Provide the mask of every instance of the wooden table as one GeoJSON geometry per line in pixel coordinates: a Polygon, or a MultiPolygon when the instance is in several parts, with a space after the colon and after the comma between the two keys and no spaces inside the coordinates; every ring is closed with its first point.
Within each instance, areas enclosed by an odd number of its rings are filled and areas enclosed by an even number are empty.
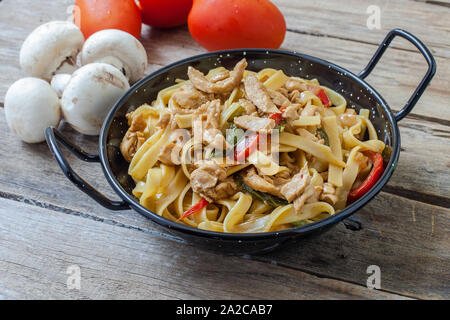
{"type": "MultiPolygon", "coordinates": [[[[434,54],[438,65],[437,74],[413,112],[400,122],[402,150],[398,167],[389,183],[374,200],[345,224],[341,224],[317,239],[305,241],[300,245],[261,256],[232,257],[200,250],[176,237],[159,231],[154,224],[133,211],[115,212],[106,210],[78,190],[64,177],[45,144],[30,145],[23,143],[8,130],[3,109],[0,108],[1,155],[0,174],[0,298],[51,299],[69,298],[80,299],[188,299],[193,298],[258,299],[262,298],[285,299],[345,298],[356,299],[450,299],[450,159],[450,79],[450,1],[376,0],[276,0],[277,4],[286,17],[288,31],[282,48],[317,56],[342,66],[356,73],[362,70],[388,31],[396,26],[408,30],[424,41],[434,54]],[[377,5],[381,10],[381,29],[369,30],[366,25],[368,5],[377,5]],[[380,266],[381,273],[381,290],[371,290],[366,287],[368,277],[367,268],[372,265],[380,266]],[[79,267],[81,279],[79,291],[67,285],[73,266],[79,267]]],[[[40,24],[54,19],[66,19],[70,0],[1,0],[0,9],[0,106],[9,85],[25,75],[19,68],[18,57],[20,47],[27,34],[40,24]]],[[[397,38],[368,80],[387,100],[394,110],[399,110],[413,91],[426,70],[426,64],[413,46],[397,38]]],[[[205,51],[191,38],[186,26],[165,31],[145,27],[141,38],[148,52],[150,72],[177,60],[205,51]]],[[[71,155],[65,154],[76,170],[96,187],[113,197],[99,166],[82,164],[71,155]]],[[[91,152],[96,152],[97,138],[81,136],[64,124],[61,129],[77,143],[91,152]]]]}

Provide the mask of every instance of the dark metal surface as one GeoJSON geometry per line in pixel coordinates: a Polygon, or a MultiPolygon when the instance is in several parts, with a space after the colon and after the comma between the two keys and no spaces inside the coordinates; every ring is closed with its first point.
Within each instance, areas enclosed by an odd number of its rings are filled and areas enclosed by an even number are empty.
{"type": "Polygon", "coordinates": [[[80,149],[80,148],[69,141],[56,129],[52,127],[48,127],[45,132],[46,140],[49,147],[54,157],[58,163],[66,177],[82,191],[106,208],[113,210],[125,210],[130,208],[126,201],[114,201],[107,198],[90,185],[75,172],[73,170],[62,154],[57,142],[59,142],[80,159],[87,162],[100,162],[100,159],[98,155],[89,154],[80,149]]]}
{"type": "MultiPolygon", "coordinates": [[[[398,160],[400,149],[400,136],[396,118],[386,102],[363,78],[371,72],[392,39],[388,36],[385,41],[359,77],[349,71],[329,62],[308,55],[278,50],[254,49],[230,50],[203,54],[174,63],[151,74],[137,83],[121,98],[111,110],[102,127],[99,143],[99,156],[106,179],[114,190],[124,201],[114,202],[106,198],[76,175],[61,154],[55,140],[54,129],[47,129],[47,141],[65,175],[84,192],[106,207],[119,210],[130,207],[159,225],[164,229],[204,248],[230,253],[260,253],[273,250],[287,243],[308,236],[319,234],[356,212],[378,194],[392,175],[398,160]],[[176,78],[185,78],[189,64],[204,72],[219,66],[231,68],[244,56],[248,62],[248,69],[257,71],[267,67],[283,70],[288,76],[298,76],[309,79],[317,78],[322,85],[329,87],[341,94],[348,100],[348,106],[356,109],[365,108],[370,109],[370,118],[376,129],[380,140],[384,141],[391,154],[385,165],[385,171],[373,188],[360,199],[338,213],[320,221],[300,227],[274,232],[247,234],[223,233],[197,229],[168,220],[143,207],[131,192],[135,184],[128,174],[128,164],[123,158],[120,152],[120,143],[127,129],[126,113],[144,104],[153,101],[159,91],[173,84],[176,78]]],[[[412,97],[405,108],[396,115],[400,119],[410,112],[433,75],[436,67],[429,51],[420,43],[419,49],[426,57],[430,57],[430,73],[418,87],[419,95],[412,97]]],[[[57,136],[60,141],[81,159],[87,157],[80,149],[57,136]]],[[[394,30],[390,33],[392,37],[396,35],[405,36],[404,32],[394,30]]],[[[418,41],[414,36],[407,34],[409,40],[413,38],[418,41]]]]}
{"type": "Polygon", "coordinates": [[[421,96],[433,77],[436,71],[436,62],[428,48],[417,38],[409,32],[399,29],[395,29],[390,31],[378,48],[374,55],[365,68],[357,76],[364,80],[372,71],[392,41],[397,35],[411,42],[423,55],[428,65],[428,70],[418,86],[404,107],[395,115],[395,119],[399,121],[409,114],[421,96]]]}

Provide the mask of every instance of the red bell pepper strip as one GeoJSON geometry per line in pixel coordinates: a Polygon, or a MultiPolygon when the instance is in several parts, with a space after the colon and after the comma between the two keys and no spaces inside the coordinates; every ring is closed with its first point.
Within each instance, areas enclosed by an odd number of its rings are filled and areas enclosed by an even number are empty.
{"type": "Polygon", "coordinates": [[[275,121],[275,124],[276,126],[280,124],[283,119],[282,115],[286,109],[286,107],[282,107],[278,110],[280,110],[280,112],[270,114],[269,117],[271,119],[275,121]]]}
{"type": "MultiPolygon", "coordinates": [[[[255,133],[241,140],[237,145],[235,149],[235,160],[240,162],[243,161],[251,154],[256,150],[259,142],[260,136],[258,133],[255,133]]],[[[283,119],[282,115],[286,108],[287,107],[281,107],[280,110],[282,112],[273,113],[268,116],[275,121],[275,125],[279,125],[283,119]]]]}
{"type": "Polygon", "coordinates": [[[260,137],[258,133],[255,133],[241,140],[236,147],[235,152],[235,160],[240,162],[243,161],[252,153],[257,149],[259,138],[260,137]]]}
{"type": "Polygon", "coordinates": [[[273,113],[269,115],[269,118],[275,121],[275,126],[279,125],[283,119],[282,114],[283,113],[273,113]]]}
{"type": "Polygon", "coordinates": [[[331,102],[324,89],[319,87],[314,90],[314,94],[320,99],[324,107],[328,108],[331,106],[331,102]]]}
{"type": "Polygon", "coordinates": [[[201,198],[199,202],[198,202],[183,214],[182,217],[179,218],[179,220],[182,220],[194,213],[201,210],[209,204],[209,202],[203,198],[201,198]]]}
{"type": "Polygon", "coordinates": [[[383,171],[383,159],[382,154],[371,151],[366,151],[362,153],[367,156],[372,161],[373,165],[372,170],[362,184],[358,187],[350,191],[348,195],[347,202],[352,203],[359,199],[373,187],[380,177],[383,171]]]}

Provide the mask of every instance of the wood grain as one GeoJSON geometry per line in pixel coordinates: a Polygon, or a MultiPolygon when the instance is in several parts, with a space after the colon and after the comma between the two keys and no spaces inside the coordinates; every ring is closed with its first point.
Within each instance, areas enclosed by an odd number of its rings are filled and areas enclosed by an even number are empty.
{"type": "MultiPolygon", "coordinates": [[[[113,212],[103,208],[78,190],[63,176],[45,144],[29,145],[20,142],[6,127],[4,111],[0,109],[0,129],[2,133],[0,183],[0,298],[157,298],[162,299],[215,298],[335,298],[394,298],[449,299],[450,295],[449,191],[450,117],[447,111],[450,96],[449,11],[444,5],[410,0],[389,1],[385,0],[364,1],[350,0],[343,5],[338,1],[311,0],[301,1],[275,0],[286,17],[289,31],[283,44],[284,49],[309,54],[335,63],[357,73],[364,67],[387,32],[394,27],[401,27],[415,34],[427,44],[437,57],[438,69],[436,76],[410,116],[401,121],[402,151],[397,169],[384,191],[350,220],[318,238],[307,240],[284,250],[263,256],[226,257],[201,251],[170,235],[133,211],[113,212]],[[81,291],[67,291],[65,270],[71,263],[82,266],[83,282],[81,291]],[[382,30],[367,30],[365,9],[372,4],[382,7],[382,30]],[[368,265],[378,265],[381,269],[381,291],[365,290],[368,265]]],[[[3,104],[6,89],[12,82],[25,75],[19,68],[18,55],[23,39],[37,26],[48,21],[67,18],[66,9],[74,0],[49,1],[3,0],[0,4],[0,108],[3,104]]],[[[367,81],[381,93],[395,110],[399,110],[413,91],[425,71],[424,59],[405,41],[396,40],[367,81]]],[[[149,73],[167,64],[205,51],[193,41],[185,27],[163,30],[144,27],[141,39],[149,55],[149,73]]],[[[104,179],[100,165],[83,163],[66,152],[66,156],[77,172],[101,191],[112,198],[116,198],[104,179]]],[[[74,142],[91,152],[96,152],[98,139],[77,134],[64,122],[60,128],[74,142]]]]}
{"type": "Polygon", "coordinates": [[[387,194],[382,192],[373,200],[352,218],[353,226],[358,227],[360,223],[363,228],[358,231],[353,231],[346,228],[341,224],[333,230],[314,240],[307,240],[296,246],[272,253],[265,261],[276,261],[284,266],[289,266],[303,271],[333,274],[339,279],[351,282],[361,283],[366,280],[364,273],[369,265],[376,265],[380,267],[381,273],[381,288],[421,299],[450,299],[450,246],[448,235],[450,231],[450,209],[428,205],[415,201],[387,194]]]}
{"type": "MultiPolygon", "coordinates": [[[[449,40],[450,28],[448,22],[450,18],[450,10],[443,7],[409,0],[398,0],[394,1],[384,0],[372,0],[368,1],[352,0],[345,1],[345,5],[339,1],[315,0],[292,1],[288,0],[274,0],[284,15],[287,21],[288,28],[300,32],[320,35],[359,42],[364,42],[378,45],[390,29],[403,28],[420,38],[428,45],[436,56],[450,58],[450,44],[449,40]],[[369,6],[378,6],[380,10],[380,29],[369,30],[367,26],[368,15],[367,10],[369,6]]],[[[398,48],[410,49],[403,43],[398,43],[398,48]]]]}
{"type": "MultiPolygon", "coordinates": [[[[23,41],[30,31],[42,23],[50,20],[67,18],[66,9],[71,2],[67,0],[55,2],[47,0],[31,4],[27,2],[27,6],[36,4],[34,10],[25,11],[13,19],[11,15],[22,7],[21,0],[12,1],[6,0],[0,5],[0,29],[5,30],[5,36],[0,39],[0,96],[1,103],[7,89],[14,81],[26,75],[20,68],[18,62],[18,54],[23,41]],[[47,10],[53,12],[52,17],[48,16],[47,10]],[[41,14],[44,7],[47,12],[41,14]],[[49,2],[48,6],[40,4],[49,2]]],[[[385,98],[394,110],[399,110],[406,102],[420,81],[426,70],[426,63],[410,44],[411,52],[402,50],[390,49],[383,58],[371,76],[367,79],[385,98]]],[[[282,47],[287,50],[295,51],[315,56],[335,63],[356,73],[362,70],[370,59],[376,49],[377,45],[332,37],[324,37],[298,33],[288,32],[282,47]]],[[[156,29],[144,26],[141,39],[148,52],[150,67],[147,73],[169,63],[197,54],[205,52],[190,36],[185,26],[167,30],[156,29]]],[[[438,68],[437,74],[429,87],[413,111],[413,113],[443,119],[450,120],[449,114],[443,101],[448,101],[450,97],[448,89],[450,85],[450,59],[437,58],[438,68]]],[[[296,21],[288,19],[288,25],[296,21]]],[[[316,5],[320,5],[322,1],[318,1],[316,5]]],[[[361,34],[363,40],[366,34],[361,34]]],[[[394,44],[402,41],[395,40],[394,44]]]]}
{"type": "Polygon", "coordinates": [[[164,240],[139,232],[86,219],[31,206],[0,198],[0,297],[14,299],[221,299],[400,299],[404,297],[331,279],[321,278],[295,270],[249,260],[242,264],[242,259],[203,252],[189,246],[164,240]],[[79,266],[81,273],[80,291],[67,288],[67,268],[73,265],[79,266]]]}
{"type": "MultiPolygon", "coordinates": [[[[441,207],[436,207],[382,192],[359,214],[354,218],[362,222],[363,229],[359,231],[351,231],[341,224],[315,241],[307,241],[296,248],[288,249],[283,253],[266,256],[265,261],[315,273],[321,276],[341,279],[365,286],[365,269],[372,264],[378,264],[383,270],[383,289],[412,297],[425,298],[442,298],[448,295],[448,289],[441,286],[430,288],[430,284],[448,276],[450,244],[443,238],[448,232],[449,210],[441,207]],[[414,267],[414,259],[419,259],[426,264],[426,269],[414,267]],[[433,234],[431,237],[431,219],[434,219],[433,234]],[[415,238],[414,244],[409,243],[411,238],[415,238]],[[357,267],[358,276],[353,275],[357,267]],[[415,275],[411,279],[411,271],[415,275]]],[[[29,145],[22,143],[5,128],[5,122],[0,114],[0,131],[5,132],[4,141],[9,141],[1,145],[0,151],[4,156],[3,166],[5,170],[0,171],[0,195],[60,212],[84,217],[111,225],[118,225],[169,241],[173,240],[183,242],[162,231],[149,221],[133,211],[113,212],[103,208],[73,186],[61,172],[45,144],[29,145]]],[[[402,156],[398,167],[389,184],[408,187],[415,183],[417,166],[421,166],[426,155],[414,144],[414,138],[422,137],[422,129],[417,130],[412,126],[400,128],[413,140],[406,145],[407,157],[402,156]]],[[[83,164],[72,155],[65,153],[75,170],[83,177],[109,196],[114,197],[104,178],[99,165],[91,164],[83,164]]],[[[422,172],[426,175],[420,180],[430,185],[441,177],[441,186],[431,189],[439,193],[444,187],[448,188],[448,172],[436,163],[429,163],[430,168],[438,168],[436,172],[430,170],[422,172]]],[[[60,129],[76,143],[83,146],[90,152],[95,152],[97,140],[74,133],[65,123],[60,129]]],[[[429,144],[438,148],[444,138],[430,136],[424,138],[429,144]]],[[[444,159],[433,159],[437,162],[444,159]]]]}

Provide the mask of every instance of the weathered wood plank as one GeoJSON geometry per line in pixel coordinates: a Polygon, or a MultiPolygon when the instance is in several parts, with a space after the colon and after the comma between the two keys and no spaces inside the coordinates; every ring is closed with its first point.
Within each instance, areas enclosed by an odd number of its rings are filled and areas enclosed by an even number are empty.
{"type": "MultiPolygon", "coordinates": [[[[365,285],[365,269],[370,263],[381,266],[383,289],[423,298],[448,298],[449,268],[448,244],[444,237],[448,232],[448,210],[382,193],[357,216],[363,223],[363,231],[351,232],[341,225],[315,241],[304,243],[298,247],[267,256],[269,261],[365,285]]],[[[445,125],[449,119],[445,103],[449,98],[450,63],[447,58],[438,58],[438,73],[414,112],[425,117],[416,116],[401,121],[403,153],[398,167],[388,186],[390,191],[402,190],[402,195],[423,200],[429,195],[438,199],[448,199],[449,190],[448,129],[445,125]],[[428,117],[434,117],[440,120],[433,123],[421,120],[428,117]]],[[[123,224],[151,235],[161,236],[153,224],[131,211],[116,213],[105,210],[82,194],[65,179],[44,144],[33,146],[22,144],[6,129],[2,113],[0,129],[5,133],[1,151],[4,156],[0,172],[1,196],[20,197],[24,201],[38,201],[37,205],[50,206],[56,210],[87,216],[114,225],[123,224]]],[[[377,33],[365,29],[365,20],[361,23],[341,13],[347,6],[335,9],[338,22],[324,24],[320,17],[327,10],[307,10],[313,16],[299,21],[307,27],[320,23],[325,31],[331,28],[348,32],[350,36],[340,37],[332,33],[327,37],[310,35],[311,29],[299,30],[303,33],[288,32],[283,48],[318,56],[356,72],[363,68],[375,50],[375,45],[383,38],[389,27],[377,33]],[[358,39],[352,30],[357,30],[358,39]],[[366,43],[357,42],[363,39],[366,43]]],[[[18,66],[18,53],[25,36],[38,25],[47,21],[66,18],[65,8],[73,2],[69,0],[31,2],[5,0],[0,2],[0,27],[2,31],[0,42],[0,104],[8,85],[23,75],[18,66]],[[22,11],[24,5],[33,9],[22,11]]],[[[398,109],[408,98],[425,70],[420,55],[403,49],[414,47],[404,47],[396,41],[394,45],[403,50],[389,50],[368,80],[384,96],[394,109],[398,109]]],[[[148,51],[152,69],[191,55],[205,52],[190,37],[184,27],[170,30],[144,28],[142,40],[148,51]]],[[[99,166],[82,164],[73,157],[68,157],[76,170],[103,191],[110,195],[99,166]]],[[[437,31],[411,19],[403,28],[415,33],[434,48],[434,43],[427,41],[428,33],[448,46],[448,27],[437,31]],[[410,25],[421,28],[420,33],[410,29],[410,25]],[[447,36],[436,38],[442,32],[447,36]]],[[[73,140],[95,152],[96,140],[72,134],[73,140]]],[[[322,1],[295,3],[296,8],[309,3],[311,9],[320,7],[322,1]]],[[[287,19],[289,28],[297,25],[289,13],[287,19]]],[[[391,1],[381,15],[390,14],[391,1]]],[[[11,290],[0,295],[15,296],[11,290]]],[[[394,4],[399,16],[399,1],[394,4]]],[[[327,1],[327,5],[335,6],[337,2],[327,1]]],[[[362,4],[356,4],[354,8],[361,8],[362,4]]]]}
{"type": "MultiPolygon", "coordinates": [[[[8,87],[12,82],[25,75],[20,69],[18,63],[18,54],[22,43],[27,34],[40,23],[54,19],[62,19],[67,17],[66,8],[71,1],[50,2],[46,5],[36,3],[36,9],[23,12],[21,0],[11,1],[6,0],[0,6],[0,28],[6,30],[0,41],[0,58],[3,62],[0,66],[0,103],[8,87]],[[18,11],[22,12],[19,16],[12,14],[18,11]],[[49,11],[54,13],[49,18],[49,11]],[[45,13],[41,13],[45,7],[45,13]]],[[[404,104],[412,93],[419,82],[425,71],[425,63],[418,53],[391,49],[386,55],[368,80],[386,99],[395,110],[399,110],[404,104]]],[[[283,48],[316,56],[328,60],[357,73],[364,67],[376,49],[374,45],[341,39],[318,37],[307,34],[288,32],[283,48]]],[[[147,27],[143,27],[142,40],[147,50],[151,66],[149,72],[174,61],[204,52],[202,48],[191,38],[187,29],[183,27],[167,30],[160,30],[147,27]]],[[[446,107],[442,101],[449,101],[450,95],[447,89],[450,85],[450,63],[448,59],[437,58],[438,71],[432,83],[423,96],[414,110],[414,113],[439,118],[450,120],[446,107]]]]}
{"type": "Polygon", "coordinates": [[[0,199],[0,294],[3,298],[26,299],[64,299],[68,298],[97,299],[302,299],[400,299],[404,297],[331,279],[321,278],[288,268],[200,251],[189,246],[159,239],[144,233],[27,205],[10,200],[0,199]],[[80,268],[80,290],[69,290],[67,286],[67,268],[74,265],[80,268]]]}
{"type": "MultiPolygon", "coordinates": [[[[345,5],[340,1],[316,0],[293,1],[287,0],[273,0],[284,14],[287,21],[288,28],[302,32],[352,40],[352,41],[365,42],[377,44],[382,40],[389,30],[396,28],[403,28],[417,36],[428,45],[435,55],[450,58],[450,28],[448,22],[450,18],[450,12],[447,8],[409,0],[398,0],[394,1],[382,0],[355,0],[345,1],[345,5]],[[367,26],[367,20],[374,11],[367,12],[369,6],[377,6],[380,10],[380,29],[369,30],[367,26]]],[[[400,48],[409,48],[403,43],[395,44],[400,48]]]]}
{"type": "Polygon", "coordinates": [[[358,231],[352,231],[347,229],[341,224],[331,231],[316,239],[308,240],[288,249],[272,253],[265,259],[303,270],[336,274],[339,279],[360,283],[364,282],[366,278],[366,271],[369,265],[376,265],[380,267],[381,273],[381,288],[398,293],[423,299],[450,299],[450,246],[448,235],[450,231],[450,209],[432,206],[404,198],[381,193],[357,214],[352,219],[362,224],[362,229],[358,231]]]}
{"type": "MultiPolygon", "coordinates": [[[[441,286],[431,287],[429,283],[436,283],[437,279],[446,278],[449,265],[449,242],[442,239],[448,232],[449,210],[395,196],[382,192],[362,212],[354,217],[363,221],[363,230],[358,232],[351,231],[340,225],[314,241],[308,241],[296,248],[286,250],[285,254],[281,253],[267,256],[270,261],[314,272],[323,276],[347,280],[364,285],[366,280],[365,268],[373,263],[382,267],[383,277],[382,288],[414,297],[445,297],[449,292],[441,286]],[[415,277],[410,274],[416,259],[426,264],[426,269],[417,268],[415,277]],[[358,276],[353,275],[354,266],[358,266],[358,276]],[[431,235],[431,224],[433,220],[433,235],[431,235]]],[[[140,229],[146,233],[169,240],[171,237],[160,231],[150,222],[133,211],[114,212],[104,209],[73,186],[61,172],[45,144],[27,145],[15,138],[5,127],[5,122],[0,115],[0,131],[5,133],[0,153],[4,154],[0,179],[0,195],[18,197],[21,201],[34,203],[46,207],[56,206],[55,210],[81,215],[87,215],[95,220],[104,221],[111,225],[123,224],[131,229],[140,229]]],[[[416,180],[418,171],[426,156],[414,142],[418,135],[423,135],[421,127],[416,128],[412,125],[400,129],[409,136],[403,140],[412,139],[408,144],[403,143],[409,156],[402,156],[398,167],[389,185],[411,186],[416,180]]],[[[65,153],[76,171],[103,192],[113,197],[99,166],[94,164],[83,164],[73,156],[65,153]]],[[[434,171],[430,169],[422,172],[427,177],[422,180],[427,186],[433,187],[433,180],[439,183],[432,191],[439,193],[443,188],[447,188],[448,172],[442,164],[449,162],[445,158],[429,157],[429,168],[438,168],[434,171]]],[[[97,140],[76,134],[65,125],[61,128],[75,143],[85,146],[88,151],[95,152],[97,140]]],[[[425,139],[434,149],[444,144],[445,138],[430,136],[425,139]]],[[[445,153],[436,153],[436,156],[445,156],[445,153]]]]}

